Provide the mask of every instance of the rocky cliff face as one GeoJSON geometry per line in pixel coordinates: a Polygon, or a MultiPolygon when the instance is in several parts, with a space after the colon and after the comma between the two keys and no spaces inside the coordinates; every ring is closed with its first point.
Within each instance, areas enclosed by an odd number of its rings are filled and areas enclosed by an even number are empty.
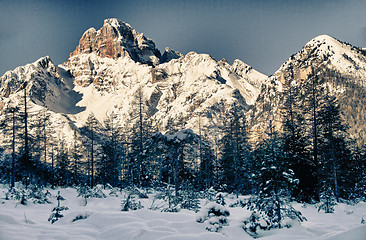
{"type": "Polygon", "coordinates": [[[71,57],[81,54],[95,53],[98,57],[106,57],[116,59],[123,57],[128,57],[137,62],[152,65],[156,65],[159,63],[161,55],[158,49],[156,49],[154,42],[147,38],[142,34],[137,33],[130,25],[117,19],[106,19],[102,28],[97,31],[95,28],[91,28],[84,33],[75,51],[70,54],[71,57]]]}
{"type": "Polygon", "coordinates": [[[165,47],[165,51],[161,57],[160,62],[163,63],[171,61],[173,59],[180,59],[178,58],[183,57],[183,54],[180,53],[176,51],[171,49],[172,48],[167,47],[166,49],[165,47]]]}

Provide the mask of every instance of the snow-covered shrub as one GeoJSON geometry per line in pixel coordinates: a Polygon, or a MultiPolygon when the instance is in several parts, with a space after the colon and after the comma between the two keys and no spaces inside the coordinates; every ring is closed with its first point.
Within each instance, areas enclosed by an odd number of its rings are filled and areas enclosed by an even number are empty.
{"type": "Polygon", "coordinates": [[[108,189],[110,190],[109,195],[109,196],[118,197],[120,193],[121,193],[120,188],[114,187],[109,184],[107,184],[107,189],[108,189]]]}
{"type": "Polygon", "coordinates": [[[224,206],[226,205],[224,193],[220,192],[218,192],[215,197],[215,201],[216,203],[221,205],[224,206]]]}
{"type": "Polygon", "coordinates": [[[135,197],[135,195],[129,194],[126,199],[122,200],[121,204],[122,208],[121,211],[125,211],[136,210],[143,208],[140,201],[136,202],[135,197]]]}
{"type": "Polygon", "coordinates": [[[227,226],[228,224],[228,220],[227,218],[230,214],[230,212],[223,206],[214,202],[211,202],[206,205],[199,213],[196,218],[196,221],[200,223],[205,223],[206,225],[206,230],[214,232],[218,232],[223,226],[227,226]]]}
{"type": "Polygon", "coordinates": [[[254,237],[258,237],[259,230],[270,230],[276,228],[288,228],[297,223],[305,221],[306,219],[302,214],[291,206],[288,202],[283,199],[269,197],[265,198],[256,197],[249,200],[246,205],[248,210],[252,210],[252,214],[248,218],[243,221],[243,229],[249,234],[254,237]]]}
{"type": "Polygon", "coordinates": [[[208,188],[210,189],[207,189],[201,193],[201,197],[207,200],[207,202],[212,202],[216,200],[217,191],[212,187],[208,188]]]}
{"type": "Polygon", "coordinates": [[[78,196],[76,197],[83,197],[84,199],[84,205],[87,205],[87,198],[93,198],[91,197],[98,198],[106,198],[106,196],[103,192],[101,186],[95,186],[94,188],[90,188],[90,187],[86,185],[81,185],[77,190],[78,196]]]}
{"type": "Polygon", "coordinates": [[[152,210],[159,210],[163,209],[163,208],[165,204],[166,203],[162,201],[157,198],[156,199],[156,195],[153,199],[153,200],[149,208],[147,209],[152,210]]]}
{"type": "Polygon", "coordinates": [[[193,187],[189,184],[186,184],[184,188],[176,192],[175,189],[172,185],[168,185],[164,188],[160,188],[158,193],[155,195],[155,199],[163,201],[169,205],[166,207],[161,207],[162,212],[178,212],[182,209],[192,210],[196,212],[200,209],[199,193],[195,191],[193,187]]]}
{"type": "Polygon", "coordinates": [[[243,208],[247,205],[247,201],[245,201],[241,199],[238,200],[234,203],[229,204],[229,208],[241,207],[243,208]]]}
{"type": "Polygon", "coordinates": [[[171,185],[167,185],[166,187],[162,188],[160,188],[160,190],[155,196],[156,199],[165,201],[168,205],[168,206],[164,208],[163,207],[161,211],[164,212],[179,212],[180,210],[180,205],[179,207],[180,200],[181,200],[179,196],[176,196],[176,192],[174,187],[171,185]]]}
{"type": "Polygon", "coordinates": [[[35,186],[33,186],[29,189],[28,194],[28,198],[32,200],[34,204],[40,204],[51,203],[49,199],[49,198],[51,195],[51,193],[47,190],[43,190],[42,188],[35,186]]]}
{"type": "Polygon", "coordinates": [[[320,198],[320,202],[318,208],[318,212],[322,210],[326,213],[333,213],[334,211],[334,207],[336,204],[334,194],[331,188],[329,188],[327,189],[321,193],[320,198]]]}
{"type": "Polygon", "coordinates": [[[98,198],[106,198],[106,196],[103,191],[101,186],[97,185],[99,186],[95,186],[92,190],[92,194],[91,197],[98,198]]]}
{"type": "Polygon", "coordinates": [[[176,205],[175,206],[167,207],[162,209],[161,212],[178,212],[182,209],[178,208],[180,207],[176,205]]]}
{"type": "Polygon", "coordinates": [[[192,194],[189,193],[185,195],[184,196],[180,205],[181,208],[184,209],[191,210],[197,212],[200,208],[200,204],[199,200],[194,193],[192,194]]]}
{"type": "Polygon", "coordinates": [[[129,193],[130,194],[138,196],[138,198],[145,199],[149,198],[148,197],[147,192],[138,188],[139,187],[133,186],[131,187],[126,188],[126,189],[129,193]]]}
{"type": "Polygon", "coordinates": [[[21,199],[20,200],[20,204],[25,205],[27,205],[28,200],[27,199],[27,195],[25,191],[23,190],[22,189],[21,199]]]}
{"type": "Polygon", "coordinates": [[[90,216],[87,214],[79,214],[81,215],[77,215],[72,221],[73,222],[80,220],[86,219],[90,216]]]}
{"type": "Polygon", "coordinates": [[[177,198],[178,203],[179,201],[180,207],[181,209],[185,209],[190,210],[197,212],[200,208],[200,202],[198,198],[198,192],[195,191],[192,185],[188,184],[185,184],[186,187],[180,191],[179,190],[179,195],[177,198]]]}
{"type": "Polygon", "coordinates": [[[5,193],[5,200],[9,200],[13,199],[16,200],[20,200],[22,196],[22,190],[15,188],[11,188],[6,192],[5,193]]]}
{"type": "Polygon", "coordinates": [[[68,210],[68,207],[62,206],[60,206],[60,201],[66,200],[60,195],[60,191],[58,191],[57,199],[58,203],[57,207],[54,207],[52,211],[52,213],[48,219],[49,222],[50,220],[52,224],[64,216],[63,215],[61,212],[65,210],[68,210]]]}
{"type": "Polygon", "coordinates": [[[26,189],[20,188],[21,189],[16,188],[12,188],[8,190],[9,191],[5,193],[5,199],[8,200],[14,199],[15,200],[20,200],[20,204],[25,205],[26,205],[28,201],[33,203],[36,204],[40,204],[51,203],[49,199],[51,195],[51,194],[48,190],[44,190],[37,186],[33,185],[26,189]]]}

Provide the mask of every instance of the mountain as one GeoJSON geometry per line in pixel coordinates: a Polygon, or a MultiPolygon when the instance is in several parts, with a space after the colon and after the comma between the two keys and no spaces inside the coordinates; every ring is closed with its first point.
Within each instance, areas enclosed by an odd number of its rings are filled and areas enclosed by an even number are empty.
{"type": "MultiPolygon", "coordinates": [[[[81,136],[80,132],[73,121],[67,115],[72,115],[85,110],[85,108],[76,106],[77,102],[81,100],[81,95],[73,90],[74,86],[73,79],[69,74],[62,69],[54,65],[50,58],[46,56],[34,62],[7,72],[0,78],[0,103],[1,121],[3,120],[8,109],[12,107],[20,107],[21,109],[24,104],[24,93],[26,90],[28,102],[27,103],[29,127],[29,134],[34,137],[38,136],[39,127],[40,122],[44,121],[43,116],[48,118],[46,127],[49,132],[48,140],[50,143],[52,138],[55,142],[65,141],[69,147],[74,141],[74,136],[81,136]]],[[[17,127],[17,134],[22,134],[23,130],[23,120],[24,112],[18,112],[17,127]]],[[[3,143],[9,139],[8,133],[0,130],[0,135],[3,143]]],[[[21,139],[17,139],[17,143],[21,143],[21,139]]],[[[21,146],[16,144],[18,149],[21,146]]]]}
{"type": "Polygon", "coordinates": [[[101,123],[113,112],[118,115],[122,126],[130,123],[129,118],[133,100],[138,90],[142,90],[145,103],[150,110],[151,118],[162,132],[166,131],[169,122],[176,122],[182,128],[188,128],[197,129],[200,114],[203,125],[212,129],[217,129],[223,111],[235,102],[240,109],[247,110],[249,106],[253,104],[259,92],[258,86],[267,77],[237,59],[231,67],[225,60],[217,61],[208,55],[191,52],[184,56],[180,53],[167,47],[162,55],[158,53],[153,42],[130,28],[128,24],[116,19],[107,19],[101,29],[97,31],[89,29],[83,36],[77,48],[70,56],[69,60],[60,67],[71,73],[75,80],[75,90],[83,96],[77,106],[86,107],[85,111],[73,116],[76,122],[83,122],[92,111],[101,123]],[[101,36],[106,40],[100,41],[101,36]],[[110,46],[107,50],[104,46],[110,46]]]}
{"type": "Polygon", "coordinates": [[[21,100],[24,93],[24,83],[27,82],[26,90],[30,100],[29,106],[32,112],[48,111],[54,121],[54,129],[62,125],[63,130],[54,135],[55,138],[63,138],[70,145],[73,141],[75,130],[78,135],[82,135],[80,128],[84,126],[89,115],[93,113],[98,121],[102,124],[112,113],[116,114],[121,127],[130,127],[137,120],[130,117],[134,107],[136,97],[141,91],[144,108],[148,109],[147,115],[153,125],[161,132],[165,132],[171,129],[171,124],[176,125],[176,130],[185,129],[191,129],[197,133],[199,124],[216,136],[218,127],[222,122],[222,113],[235,104],[239,111],[247,111],[254,103],[259,93],[259,86],[267,77],[239,60],[235,60],[233,65],[228,64],[225,59],[218,61],[208,55],[191,52],[184,55],[167,47],[162,55],[152,40],[137,32],[128,24],[117,19],[106,19],[103,26],[98,30],[91,28],[86,31],[81,38],[76,48],[65,63],[55,66],[49,57],[42,58],[31,64],[6,72],[0,79],[0,103],[3,113],[10,105],[17,105],[21,100]]]}
{"type": "Polygon", "coordinates": [[[127,56],[134,60],[134,61],[151,65],[155,65],[159,63],[161,55],[158,49],[156,49],[155,44],[152,40],[147,38],[142,34],[137,33],[128,23],[113,18],[111,19],[106,19],[102,28],[98,31],[94,28],[88,29],[83,35],[75,51],[70,54],[71,57],[81,54],[95,53],[100,57],[107,57],[115,59],[127,56]]]}
{"type": "Polygon", "coordinates": [[[327,86],[337,98],[339,102],[343,118],[348,125],[350,137],[357,140],[360,145],[364,145],[366,138],[366,126],[364,122],[366,108],[365,101],[366,91],[365,87],[366,71],[366,50],[348,44],[326,35],[321,35],[311,40],[297,53],[293,55],[271,76],[265,81],[261,88],[261,91],[255,104],[248,114],[251,118],[252,132],[259,137],[264,131],[270,120],[274,122],[278,129],[281,127],[282,117],[280,109],[284,104],[284,100],[283,89],[286,82],[293,81],[301,87],[309,80],[309,77],[312,72],[322,72],[321,77],[324,79],[327,86]]]}

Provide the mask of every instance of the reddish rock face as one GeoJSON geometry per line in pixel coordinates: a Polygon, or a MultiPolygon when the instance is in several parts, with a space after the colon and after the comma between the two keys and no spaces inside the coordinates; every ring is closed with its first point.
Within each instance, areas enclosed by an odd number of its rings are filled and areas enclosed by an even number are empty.
{"type": "Polygon", "coordinates": [[[115,59],[128,56],[135,61],[151,65],[155,65],[159,63],[160,53],[155,47],[155,45],[151,40],[146,38],[143,34],[139,34],[126,23],[116,19],[106,19],[102,28],[98,31],[94,28],[88,29],[83,35],[75,51],[70,54],[71,57],[81,54],[95,53],[101,57],[107,57],[115,59]]]}
{"type": "Polygon", "coordinates": [[[70,57],[83,53],[88,53],[95,52],[98,56],[103,57],[107,57],[111,58],[116,59],[122,56],[130,56],[123,48],[122,50],[121,41],[118,41],[118,37],[113,28],[109,24],[103,26],[98,32],[93,28],[86,31],[83,35],[75,51],[70,54],[70,57]]]}

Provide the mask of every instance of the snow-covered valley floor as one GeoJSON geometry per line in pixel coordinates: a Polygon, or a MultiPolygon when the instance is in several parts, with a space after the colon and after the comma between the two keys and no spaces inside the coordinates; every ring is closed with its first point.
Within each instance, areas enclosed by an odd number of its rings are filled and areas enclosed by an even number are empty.
{"type": "MultiPolygon", "coordinates": [[[[249,215],[249,211],[242,207],[227,208],[230,212],[229,225],[223,227],[219,233],[206,231],[206,224],[196,222],[197,213],[184,209],[179,212],[174,213],[157,210],[150,210],[151,206],[156,206],[159,202],[154,202],[154,193],[149,194],[149,199],[136,199],[145,207],[135,211],[121,212],[121,200],[126,198],[126,193],[122,192],[115,196],[109,196],[109,190],[103,190],[107,198],[89,198],[86,206],[83,198],[77,196],[77,190],[72,188],[48,189],[51,193],[51,204],[35,204],[31,202],[24,206],[20,204],[18,200],[5,200],[6,187],[0,184],[0,240],[26,240],[33,239],[48,240],[55,239],[59,240],[70,239],[101,239],[105,240],[114,239],[129,240],[127,239],[146,240],[164,239],[169,240],[211,239],[253,239],[241,228],[243,219],[249,215]],[[56,196],[58,191],[66,199],[60,204],[69,208],[61,213],[65,216],[52,224],[48,220],[52,210],[57,204],[56,196]],[[74,220],[78,217],[86,219],[74,220]]],[[[301,211],[308,220],[291,228],[278,229],[265,232],[261,239],[265,240],[272,239],[278,239],[282,240],[291,239],[299,240],[304,239],[366,240],[366,224],[361,224],[362,218],[366,220],[366,202],[361,202],[355,205],[338,204],[335,208],[335,212],[330,214],[319,212],[314,204],[305,206],[297,203],[293,204],[296,209],[301,211]]],[[[225,200],[229,204],[237,201],[236,197],[228,195],[225,200]]],[[[205,205],[206,201],[201,199],[201,207],[205,205]]]]}

